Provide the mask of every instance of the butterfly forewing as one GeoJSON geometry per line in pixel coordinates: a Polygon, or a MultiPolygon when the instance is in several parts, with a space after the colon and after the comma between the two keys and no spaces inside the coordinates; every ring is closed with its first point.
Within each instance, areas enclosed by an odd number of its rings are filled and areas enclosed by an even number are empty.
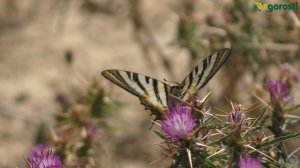
{"type": "Polygon", "coordinates": [[[169,85],[163,82],[148,76],[132,72],[120,70],[106,70],[102,72],[102,75],[109,80],[119,86],[131,93],[140,98],[141,104],[145,105],[145,107],[153,112],[152,114],[155,115],[157,119],[159,119],[165,115],[165,110],[167,106],[170,87],[169,85]]]}
{"type": "Polygon", "coordinates": [[[181,84],[183,86],[181,92],[181,96],[179,97],[185,101],[188,100],[197,93],[198,90],[205,86],[208,82],[215,74],[220,68],[230,55],[230,49],[226,48],[224,48],[213,53],[207,57],[203,59],[201,63],[192,70],[189,74],[183,81],[181,84]]]}

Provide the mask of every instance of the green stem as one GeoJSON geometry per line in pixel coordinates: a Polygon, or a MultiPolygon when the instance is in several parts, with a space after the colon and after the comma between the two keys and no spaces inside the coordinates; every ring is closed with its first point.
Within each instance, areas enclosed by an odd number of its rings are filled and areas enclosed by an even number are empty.
{"type": "MultiPolygon", "coordinates": [[[[284,133],[283,128],[284,122],[285,124],[284,112],[280,104],[278,103],[277,102],[274,106],[274,108],[272,114],[272,123],[271,130],[275,136],[275,138],[282,136],[283,136],[284,133]]],[[[283,152],[278,154],[281,156],[285,161],[287,157],[287,151],[283,142],[281,142],[277,147],[278,151],[279,150],[283,152]]]]}

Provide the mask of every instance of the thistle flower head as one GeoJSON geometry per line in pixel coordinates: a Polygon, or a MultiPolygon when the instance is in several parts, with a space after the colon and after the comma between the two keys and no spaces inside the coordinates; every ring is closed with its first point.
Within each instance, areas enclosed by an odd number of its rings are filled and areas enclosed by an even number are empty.
{"type": "Polygon", "coordinates": [[[244,113],[241,111],[231,111],[228,115],[228,119],[229,123],[236,125],[240,125],[244,123],[245,119],[246,118],[244,113]]]}
{"type": "Polygon", "coordinates": [[[239,127],[243,128],[247,126],[246,124],[247,118],[242,108],[242,105],[238,104],[233,104],[232,102],[232,111],[228,113],[227,118],[228,122],[235,127],[239,127]]]}
{"type": "Polygon", "coordinates": [[[175,142],[179,142],[180,140],[184,140],[188,139],[188,135],[192,132],[193,128],[197,125],[196,121],[197,120],[192,117],[192,113],[191,109],[185,106],[179,105],[171,105],[169,108],[168,112],[165,119],[163,120],[161,125],[161,129],[166,138],[171,140],[175,142]]]}
{"type": "Polygon", "coordinates": [[[260,160],[248,157],[249,156],[245,156],[241,158],[239,162],[239,167],[242,168],[261,168],[263,167],[260,161],[260,160]]]}
{"type": "Polygon", "coordinates": [[[281,103],[284,105],[286,105],[292,103],[293,99],[294,98],[289,95],[289,91],[287,86],[285,82],[286,81],[281,80],[275,81],[272,80],[268,80],[267,85],[269,91],[272,104],[281,103]]]}
{"type": "Polygon", "coordinates": [[[49,147],[45,145],[36,145],[32,150],[30,156],[26,159],[28,168],[64,168],[59,157],[60,156],[55,155],[49,147]]]}

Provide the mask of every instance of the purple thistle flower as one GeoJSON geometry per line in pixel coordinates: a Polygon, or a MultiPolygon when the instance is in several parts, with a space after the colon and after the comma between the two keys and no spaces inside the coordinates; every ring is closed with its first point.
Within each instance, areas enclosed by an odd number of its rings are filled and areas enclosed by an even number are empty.
{"type": "Polygon", "coordinates": [[[163,133],[167,139],[170,139],[175,142],[179,142],[180,140],[184,140],[188,139],[188,136],[196,125],[197,125],[196,121],[197,120],[192,117],[192,113],[191,109],[185,106],[181,105],[171,105],[169,108],[168,112],[165,119],[163,120],[161,125],[161,129],[163,133]]]}
{"type": "Polygon", "coordinates": [[[268,79],[267,86],[270,93],[270,96],[272,104],[280,103],[284,103],[282,104],[285,105],[292,103],[293,99],[289,94],[288,88],[285,82],[286,81],[280,80],[277,81],[269,80],[268,79]]]}
{"type": "Polygon", "coordinates": [[[234,125],[240,126],[244,124],[245,124],[246,118],[246,116],[243,111],[238,110],[236,111],[230,111],[232,112],[228,113],[228,117],[227,115],[229,123],[233,124],[234,125]]]}
{"type": "Polygon", "coordinates": [[[227,114],[227,122],[228,120],[230,130],[235,130],[236,128],[235,138],[239,137],[240,139],[242,135],[242,134],[249,130],[250,129],[249,124],[249,119],[246,115],[241,104],[237,104],[231,103],[232,107],[232,111],[227,114]]]}
{"type": "Polygon", "coordinates": [[[245,156],[241,158],[239,162],[239,168],[263,168],[263,167],[259,159],[250,158],[250,157],[245,156]]]}
{"type": "Polygon", "coordinates": [[[28,168],[64,168],[59,157],[60,156],[55,155],[49,147],[45,145],[39,144],[40,145],[36,145],[32,150],[30,156],[26,159],[28,168]]]}

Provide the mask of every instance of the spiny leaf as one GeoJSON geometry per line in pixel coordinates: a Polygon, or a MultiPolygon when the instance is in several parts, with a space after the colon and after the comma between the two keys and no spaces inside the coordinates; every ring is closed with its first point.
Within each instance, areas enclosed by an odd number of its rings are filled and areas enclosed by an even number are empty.
{"type": "Polygon", "coordinates": [[[290,108],[286,109],[286,111],[292,111],[300,107],[300,103],[299,105],[294,106],[290,108]]]}
{"type": "Polygon", "coordinates": [[[254,127],[260,119],[261,119],[267,108],[265,108],[259,115],[251,125],[251,127],[254,127]]]}
{"type": "Polygon", "coordinates": [[[264,147],[265,147],[275,144],[289,140],[294,138],[298,138],[300,137],[300,133],[293,133],[295,134],[290,134],[276,138],[270,141],[263,143],[259,146],[264,147]]]}

